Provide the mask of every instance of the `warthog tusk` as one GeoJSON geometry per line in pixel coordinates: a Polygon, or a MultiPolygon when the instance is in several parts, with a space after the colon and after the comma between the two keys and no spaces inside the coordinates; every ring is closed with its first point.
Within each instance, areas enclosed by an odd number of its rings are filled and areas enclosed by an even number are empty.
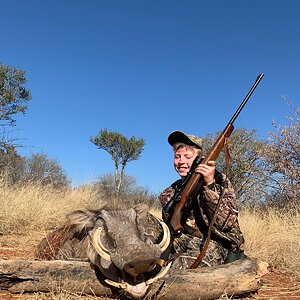
{"type": "Polygon", "coordinates": [[[121,289],[125,291],[131,295],[130,299],[141,299],[146,293],[148,289],[148,287],[145,282],[141,282],[141,283],[135,285],[131,285],[124,282],[120,283],[113,281],[109,279],[106,279],[105,282],[117,288],[121,289]]]}
{"type": "Polygon", "coordinates": [[[164,252],[167,248],[169,246],[170,240],[170,232],[168,226],[163,222],[159,221],[162,227],[163,231],[163,236],[162,240],[159,244],[160,247],[162,252],[164,252]]]}
{"type": "Polygon", "coordinates": [[[151,278],[150,279],[146,281],[146,285],[150,285],[162,277],[167,273],[171,266],[172,262],[169,262],[167,266],[163,268],[162,269],[155,277],[151,278]]]}
{"type": "MultiPolygon", "coordinates": [[[[169,262],[166,267],[162,268],[162,269],[155,277],[148,279],[145,283],[146,286],[148,286],[155,282],[156,281],[161,278],[167,273],[171,266],[172,262],[169,262]]],[[[120,283],[109,279],[104,279],[104,281],[108,284],[117,288],[123,289],[127,289],[129,286],[128,284],[124,282],[120,283]]]]}
{"type": "Polygon", "coordinates": [[[104,281],[108,284],[117,288],[124,289],[128,288],[127,287],[127,284],[123,282],[124,283],[119,283],[109,279],[104,279],[104,281]]]}
{"type": "Polygon", "coordinates": [[[92,235],[92,242],[93,246],[97,252],[101,257],[107,261],[111,261],[111,258],[109,252],[103,245],[101,241],[101,235],[102,227],[98,227],[92,235]]]}

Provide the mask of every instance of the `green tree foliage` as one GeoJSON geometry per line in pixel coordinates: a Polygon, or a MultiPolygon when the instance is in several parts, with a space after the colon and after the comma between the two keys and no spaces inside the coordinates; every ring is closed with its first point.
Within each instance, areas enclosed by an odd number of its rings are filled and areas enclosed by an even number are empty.
{"type": "Polygon", "coordinates": [[[117,132],[111,131],[104,129],[99,132],[97,136],[90,138],[90,141],[100,149],[102,149],[109,153],[115,165],[115,187],[116,197],[120,196],[119,195],[122,182],[124,176],[125,168],[128,162],[139,159],[145,143],[143,139],[137,139],[133,136],[129,139],[121,134],[117,132]]]}
{"type": "Polygon", "coordinates": [[[0,63],[0,125],[3,126],[7,125],[14,126],[16,121],[13,116],[19,113],[25,114],[27,107],[27,103],[31,98],[30,92],[24,86],[26,81],[25,72],[22,70],[5,65],[0,63]]]}
{"type": "Polygon", "coordinates": [[[30,92],[24,86],[26,81],[25,72],[23,71],[0,63],[0,125],[2,129],[0,140],[0,152],[1,176],[5,176],[7,180],[11,183],[19,181],[23,167],[23,159],[17,153],[15,148],[14,141],[11,137],[7,137],[7,133],[5,129],[8,126],[15,126],[16,121],[14,116],[19,113],[25,114],[27,107],[27,103],[31,98],[30,92]]]}
{"type": "MultiPolygon", "coordinates": [[[[238,198],[241,203],[246,203],[262,201],[265,199],[270,179],[267,175],[264,158],[267,155],[269,147],[268,143],[257,138],[255,130],[237,129],[231,134],[229,142],[229,150],[231,159],[231,163],[228,169],[226,167],[225,156],[222,152],[217,161],[219,170],[224,173],[227,174],[235,189],[238,198]]],[[[219,134],[212,135],[208,135],[204,140],[205,151],[211,148],[213,144],[216,140],[219,134]]]]}

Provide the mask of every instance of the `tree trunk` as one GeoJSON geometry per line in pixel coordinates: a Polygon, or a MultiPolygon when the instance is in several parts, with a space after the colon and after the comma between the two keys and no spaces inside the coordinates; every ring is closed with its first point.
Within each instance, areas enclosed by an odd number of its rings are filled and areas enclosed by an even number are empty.
{"type": "MultiPolygon", "coordinates": [[[[12,293],[31,292],[43,292],[68,291],[73,293],[86,294],[101,296],[111,295],[110,288],[100,284],[90,263],[79,261],[46,261],[24,260],[0,260],[0,290],[7,290],[12,293]]],[[[215,299],[225,294],[229,296],[243,294],[256,291],[260,288],[260,278],[264,265],[254,260],[247,258],[247,259],[220,266],[203,268],[192,270],[170,270],[166,276],[152,285],[151,294],[154,295],[159,288],[164,284],[158,296],[158,300],[162,295],[164,300],[189,299],[215,299]]]]}
{"type": "Polygon", "coordinates": [[[115,196],[118,200],[119,194],[119,189],[118,191],[119,181],[119,172],[118,167],[119,169],[119,162],[118,164],[115,160],[115,196]]]}

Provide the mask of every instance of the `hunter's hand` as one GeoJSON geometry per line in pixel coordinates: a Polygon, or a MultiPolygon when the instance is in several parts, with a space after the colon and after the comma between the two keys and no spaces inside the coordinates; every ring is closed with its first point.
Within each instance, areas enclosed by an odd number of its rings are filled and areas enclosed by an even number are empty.
{"type": "Polygon", "coordinates": [[[214,182],[215,166],[215,161],[208,161],[208,163],[206,164],[199,164],[197,168],[195,169],[195,173],[202,174],[204,181],[204,185],[208,185],[214,182]]]}

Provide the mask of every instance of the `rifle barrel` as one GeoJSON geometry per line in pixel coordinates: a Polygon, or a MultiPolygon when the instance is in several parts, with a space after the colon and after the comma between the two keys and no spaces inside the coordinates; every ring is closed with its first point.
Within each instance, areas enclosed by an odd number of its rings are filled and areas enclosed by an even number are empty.
{"type": "Polygon", "coordinates": [[[241,111],[252,94],[263,77],[264,75],[264,73],[260,73],[252,87],[235,113],[229,122],[229,124],[233,124],[236,119],[241,111]]]}

